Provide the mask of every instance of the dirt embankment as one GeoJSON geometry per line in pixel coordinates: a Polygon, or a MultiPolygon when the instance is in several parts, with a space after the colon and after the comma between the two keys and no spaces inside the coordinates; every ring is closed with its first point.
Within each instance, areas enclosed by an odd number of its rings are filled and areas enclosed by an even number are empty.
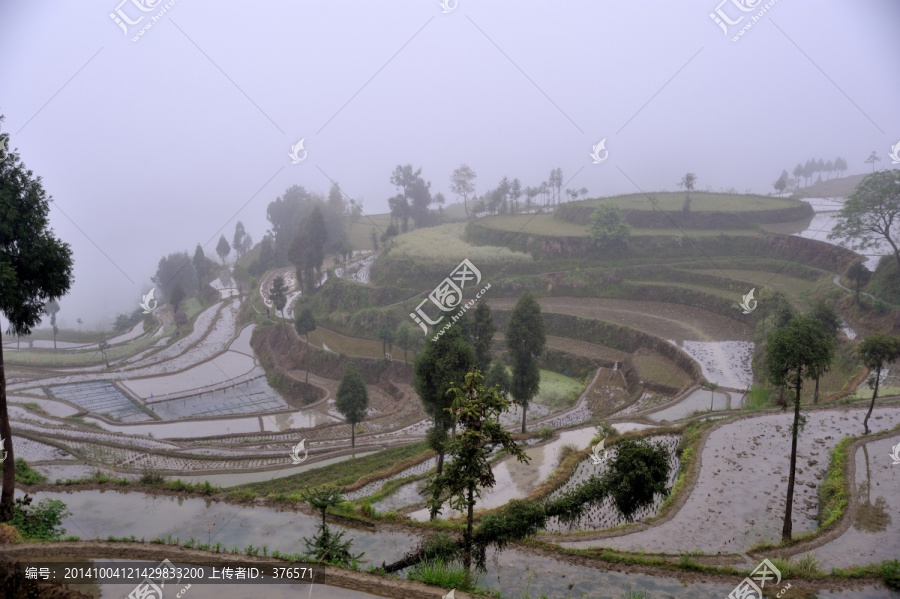
{"type": "Polygon", "coordinates": [[[412,379],[412,370],[401,362],[344,356],[309,346],[290,327],[276,326],[255,329],[250,342],[275,387],[285,395],[287,400],[298,400],[305,405],[321,400],[326,392],[321,388],[307,383],[296,376],[297,371],[310,371],[326,379],[340,380],[348,363],[353,363],[367,384],[376,386],[395,399],[399,399],[403,393],[396,383],[409,383],[412,379]]]}

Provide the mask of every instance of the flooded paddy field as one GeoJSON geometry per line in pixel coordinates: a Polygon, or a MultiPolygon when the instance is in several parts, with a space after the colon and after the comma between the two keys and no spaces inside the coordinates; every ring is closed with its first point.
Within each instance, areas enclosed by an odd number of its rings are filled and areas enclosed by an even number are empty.
{"type": "Polygon", "coordinates": [[[677,345],[700,365],[703,375],[708,381],[716,383],[721,387],[744,390],[751,386],[753,379],[751,364],[754,343],[747,341],[716,341],[710,342],[685,340],[681,342],[670,341],[677,345]]]}
{"type": "MultiPolygon", "coordinates": [[[[298,512],[260,507],[249,507],[199,499],[156,495],[111,490],[107,491],[49,492],[41,494],[41,498],[59,499],[65,502],[74,515],[68,517],[62,522],[68,534],[79,536],[82,540],[101,539],[134,535],[137,539],[178,538],[182,543],[192,538],[202,543],[220,543],[230,551],[232,547],[266,546],[269,553],[275,550],[285,553],[301,553],[305,547],[301,538],[314,536],[321,517],[298,512]]],[[[382,531],[376,533],[349,528],[330,522],[329,526],[353,538],[355,551],[364,551],[370,559],[390,561],[398,559],[418,542],[418,537],[407,533],[382,531]]]]}
{"type": "MultiPolygon", "coordinates": [[[[711,432],[699,457],[701,466],[697,481],[685,503],[673,517],[646,530],[602,539],[559,543],[564,547],[581,548],[601,546],[633,551],[680,553],[698,550],[707,553],[742,553],[760,541],[776,542],[780,539],[789,466],[791,414],[770,414],[724,423],[711,432]]],[[[817,527],[818,500],[817,489],[823,478],[831,451],[845,435],[861,433],[865,408],[809,411],[805,428],[798,439],[798,463],[793,512],[793,534],[815,531],[817,527]]],[[[875,408],[869,427],[875,432],[884,431],[900,423],[900,405],[875,408]]]]}
{"type": "Polygon", "coordinates": [[[201,394],[193,395],[178,399],[149,402],[145,405],[163,420],[172,420],[195,417],[216,416],[290,410],[290,406],[268,385],[264,377],[260,376],[232,387],[201,394]]]}
{"type": "Polygon", "coordinates": [[[649,413],[647,417],[652,420],[659,422],[674,422],[698,413],[713,411],[721,411],[735,408],[737,406],[731,406],[731,394],[701,389],[695,389],[674,404],[657,411],[649,413]]]}
{"type": "Polygon", "coordinates": [[[113,419],[123,422],[137,422],[150,420],[151,416],[142,409],[140,405],[126,395],[112,384],[107,382],[97,381],[54,386],[50,387],[51,392],[57,397],[76,405],[89,412],[106,415],[113,419]]]}
{"type": "MultiPolygon", "coordinates": [[[[526,464],[512,458],[506,458],[493,467],[496,482],[494,487],[483,491],[478,505],[478,509],[488,509],[505,505],[509,500],[524,498],[546,480],[558,466],[560,453],[565,445],[572,445],[578,450],[585,449],[596,435],[596,428],[591,427],[562,431],[558,438],[546,444],[525,449],[525,453],[531,460],[526,464]]],[[[411,518],[421,521],[430,519],[428,508],[409,513],[411,518]]],[[[457,511],[445,506],[441,516],[446,518],[460,515],[457,511]]]]}
{"type": "Polygon", "coordinates": [[[855,494],[857,502],[856,514],[846,531],[835,539],[812,550],[817,558],[823,562],[843,567],[895,559],[900,555],[900,468],[891,460],[892,448],[900,442],[900,432],[892,436],[867,443],[855,452],[855,494]]]}
{"type": "MultiPolygon", "coordinates": [[[[601,505],[590,507],[583,517],[569,525],[561,524],[556,517],[551,518],[545,530],[549,533],[561,533],[590,530],[601,530],[615,527],[626,522],[615,507],[611,498],[606,498],[601,505]]],[[[576,467],[571,477],[558,489],[550,495],[550,499],[554,499],[583,484],[592,476],[601,477],[618,452],[614,446],[608,450],[609,455],[599,464],[595,464],[591,457],[582,460],[576,467]]],[[[674,454],[681,437],[674,435],[659,435],[644,438],[652,444],[661,443],[669,453],[670,474],[666,486],[670,489],[677,478],[680,466],[680,459],[674,454]]],[[[651,505],[636,512],[633,518],[633,522],[641,522],[656,515],[665,497],[658,493],[651,505]]]]}

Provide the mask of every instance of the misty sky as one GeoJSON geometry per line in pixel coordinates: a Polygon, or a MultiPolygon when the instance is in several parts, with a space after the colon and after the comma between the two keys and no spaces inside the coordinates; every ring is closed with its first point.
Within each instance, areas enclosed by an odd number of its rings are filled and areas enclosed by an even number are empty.
{"type": "Polygon", "coordinates": [[[446,15],[437,0],[397,2],[302,1],[230,2],[179,0],[136,42],[130,40],[167,2],[144,14],[130,0],[0,1],[0,113],[6,116],[2,129],[54,199],[50,219],[57,235],[73,246],[76,284],[61,302],[60,325],[73,327],[78,316],[89,322],[136,308],[161,255],[202,245],[211,256],[222,227],[229,241],[239,219],[257,242],[266,230],[265,206],[293,183],[324,194],[334,180],[370,214],[387,212],[391,172],[397,164],[413,163],[450,202],[449,174],[464,161],[477,172],[478,194],[506,175],[533,186],[561,166],[567,187],[588,187],[591,196],[671,189],[687,170],[697,173],[699,189],[733,188],[768,193],[781,171],[809,158],[846,157],[852,174],[871,169],[862,162],[875,149],[888,167],[888,150],[900,140],[900,58],[895,37],[900,28],[900,4],[893,0],[854,2],[777,1],[736,43],[730,38],[767,4],[743,13],[729,0],[720,9],[733,20],[746,16],[726,34],[710,17],[720,0],[637,2],[618,0],[488,2],[463,0],[446,15]],[[591,146],[605,137],[610,157],[602,165],[591,164],[591,146]],[[126,33],[108,16],[118,8],[133,20],[148,15],[126,33]],[[308,159],[293,165],[287,153],[303,137],[308,159]]]}

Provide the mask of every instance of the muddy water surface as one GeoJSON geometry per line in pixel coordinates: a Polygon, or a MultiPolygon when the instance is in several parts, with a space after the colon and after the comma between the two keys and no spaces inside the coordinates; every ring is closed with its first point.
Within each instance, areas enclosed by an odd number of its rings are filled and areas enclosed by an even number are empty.
{"type": "MultiPolygon", "coordinates": [[[[227,548],[265,545],[269,551],[300,552],[305,547],[299,537],[313,535],[318,518],[297,513],[258,507],[245,507],[195,499],[150,496],[142,493],[85,491],[68,493],[39,493],[37,500],[47,497],[64,501],[75,515],[68,518],[63,523],[69,535],[77,535],[84,539],[134,535],[138,539],[172,536],[184,541],[193,538],[199,543],[221,543],[227,548]]],[[[653,599],[689,597],[700,599],[723,599],[741,580],[726,583],[686,583],[673,576],[661,577],[591,568],[516,550],[506,550],[499,554],[488,552],[487,571],[481,582],[482,586],[501,591],[504,598],[517,599],[526,596],[534,598],[544,595],[554,598],[601,597],[620,597],[628,590],[643,590],[653,599]]],[[[385,532],[373,533],[332,525],[338,530],[347,530],[346,538],[353,538],[354,550],[366,550],[364,565],[394,561],[419,541],[417,536],[404,533],[385,532]]],[[[866,587],[850,591],[817,593],[817,598],[889,599],[897,596],[883,588],[866,587]]],[[[267,592],[245,594],[237,595],[218,594],[214,597],[281,597],[267,592]]],[[[344,599],[344,595],[315,595],[320,587],[315,587],[312,596],[330,599],[344,599]]],[[[260,590],[275,592],[280,587],[266,586],[260,590]]],[[[287,596],[305,598],[303,592],[287,596]]],[[[247,587],[233,586],[245,592],[247,587]]]]}
{"type": "MultiPolygon", "coordinates": [[[[493,467],[496,482],[495,486],[484,492],[478,503],[478,509],[488,509],[501,506],[511,500],[524,498],[546,480],[558,466],[560,453],[564,445],[573,445],[578,450],[585,449],[596,434],[596,426],[562,431],[559,438],[544,445],[525,449],[525,454],[531,459],[527,464],[514,459],[505,459],[493,467]]],[[[423,509],[409,514],[413,519],[424,521],[429,519],[429,510],[423,509]]],[[[445,506],[442,516],[455,516],[460,513],[445,506]]]]}
{"type": "MultiPolygon", "coordinates": [[[[790,430],[793,414],[776,413],[725,424],[711,433],[701,454],[701,468],[696,485],[684,505],[673,518],[647,530],[610,538],[561,543],[564,547],[583,548],[598,546],[671,553],[699,550],[709,553],[742,553],[760,541],[778,542],[782,528],[790,455],[790,430]]],[[[793,511],[793,532],[797,534],[815,530],[817,526],[818,498],[817,489],[823,478],[831,450],[845,435],[862,433],[863,408],[837,410],[820,410],[807,413],[807,425],[798,440],[798,462],[793,511]]],[[[886,430],[900,422],[900,406],[875,408],[869,428],[876,432],[886,430]]],[[[870,548],[878,543],[877,537],[867,537],[870,548]]],[[[834,564],[823,561],[826,570],[834,564]]]]}
{"type": "Polygon", "coordinates": [[[848,530],[838,538],[814,550],[816,558],[839,567],[864,564],[898,558],[900,554],[900,465],[894,465],[891,457],[892,447],[900,443],[900,434],[872,442],[857,450],[855,457],[856,475],[855,479],[858,507],[856,517],[848,530]]]}
{"type": "MultiPolygon", "coordinates": [[[[291,511],[280,511],[269,508],[241,506],[202,500],[150,495],[137,492],[105,491],[83,491],[67,493],[38,493],[36,501],[46,498],[62,500],[73,514],[62,522],[67,534],[79,536],[83,540],[104,539],[111,535],[119,537],[132,535],[149,541],[154,538],[177,537],[183,542],[193,538],[199,543],[220,543],[230,551],[233,547],[266,546],[269,553],[275,550],[285,553],[301,553],[306,549],[301,537],[313,537],[319,518],[291,511]]],[[[350,529],[330,523],[329,528],[348,531],[346,537],[354,539],[353,550],[367,552],[365,557],[380,565],[381,560],[395,561],[418,542],[417,536],[404,533],[390,532],[375,533],[350,529]]]]}
{"type": "Polygon", "coordinates": [[[665,421],[674,422],[695,413],[713,410],[727,410],[729,397],[725,393],[714,392],[704,389],[697,389],[677,403],[660,411],[649,414],[647,418],[659,422],[665,421]]]}

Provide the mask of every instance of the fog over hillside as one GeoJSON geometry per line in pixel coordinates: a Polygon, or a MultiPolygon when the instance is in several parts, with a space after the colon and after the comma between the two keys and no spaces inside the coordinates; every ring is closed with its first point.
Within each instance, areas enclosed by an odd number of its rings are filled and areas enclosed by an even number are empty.
{"type": "MultiPolygon", "coordinates": [[[[560,167],[569,187],[588,189],[590,197],[653,190],[672,190],[684,171],[697,172],[699,189],[769,192],[780,171],[808,158],[845,156],[849,174],[867,171],[864,159],[874,149],[883,157],[900,136],[900,116],[895,108],[900,92],[900,56],[892,50],[900,16],[900,6],[888,0],[858,3],[777,2],[737,42],[730,41],[755,12],[725,33],[710,16],[717,7],[704,0],[676,3],[519,2],[477,3],[463,1],[445,14],[438,3],[271,2],[263,5],[176,1],[136,42],[130,41],[151,17],[131,5],[92,0],[77,3],[4,2],[0,10],[0,109],[12,142],[55,199],[51,224],[76,250],[76,283],[59,316],[70,327],[79,315],[88,323],[135,306],[162,254],[205,244],[210,255],[221,227],[228,233],[240,218],[257,241],[268,227],[264,206],[295,183],[324,195],[334,180],[370,214],[387,212],[393,166],[412,162],[450,202],[449,174],[464,161],[477,172],[480,191],[507,175],[533,185],[560,167]],[[610,158],[595,166],[588,154],[602,138],[610,158]],[[292,165],[289,151],[302,138],[308,158],[292,165]],[[109,15],[118,9],[140,24],[119,27],[109,15]]],[[[720,9],[733,20],[744,14],[728,2],[720,9]]]]}

